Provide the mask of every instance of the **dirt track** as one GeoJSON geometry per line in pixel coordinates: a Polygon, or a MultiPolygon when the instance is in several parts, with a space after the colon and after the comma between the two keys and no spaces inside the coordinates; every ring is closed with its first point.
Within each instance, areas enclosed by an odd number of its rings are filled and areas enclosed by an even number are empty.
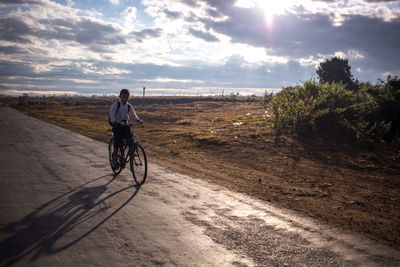
{"type": "Polygon", "coordinates": [[[309,266],[400,265],[400,251],[375,243],[364,238],[297,215],[293,212],[280,209],[270,204],[204,181],[171,172],[159,165],[151,164],[148,180],[141,188],[135,187],[128,170],[124,170],[121,175],[114,179],[109,168],[106,156],[106,144],[84,137],[26,116],[8,107],[0,107],[0,256],[0,264],[5,266],[12,265],[60,265],[147,266],[160,265],[197,266],[201,265],[212,266],[282,266],[305,265],[309,266]]]}

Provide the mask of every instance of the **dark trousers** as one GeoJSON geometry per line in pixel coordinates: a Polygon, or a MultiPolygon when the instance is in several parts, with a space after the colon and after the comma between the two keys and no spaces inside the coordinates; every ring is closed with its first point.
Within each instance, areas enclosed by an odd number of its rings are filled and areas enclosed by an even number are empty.
{"type": "Polygon", "coordinates": [[[130,134],[130,127],[128,126],[115,126],[113,127],[114,141],[114,146],[115,148],[122,145],[122,139],[127,139],[129,142],[130,134]]]}

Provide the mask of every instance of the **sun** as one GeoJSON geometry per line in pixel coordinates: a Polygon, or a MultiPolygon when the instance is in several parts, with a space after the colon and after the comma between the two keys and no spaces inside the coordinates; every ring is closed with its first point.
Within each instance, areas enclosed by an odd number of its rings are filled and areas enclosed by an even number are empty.
{"type": "Polygon", "coordinates": [[[272,24],[275,16],[278,15],[282,14],[293,5],[294,1],[286,0],[276,0],[278,1],[270,0],[255,0],[255,5],[263,10],[267,24],[270,25],[272,24]]]}
{"type": "Polygon", "coordinates": [[[270,8],[266,8],[268,9],[264,9],[265,20],[268,25],[271,25],[273,21],[273,18],[276,13],[270,8]]]}
{"type": "Polygon", "coordinates": [[[275,16],[278,15],[282,14],[288,9],[296,2],[292,0],[237,0],[236,4],[235,5],[239,7],[248,8],[259,8],[263,10],[266,22],[268,25],[272,25],[275,16]]]}

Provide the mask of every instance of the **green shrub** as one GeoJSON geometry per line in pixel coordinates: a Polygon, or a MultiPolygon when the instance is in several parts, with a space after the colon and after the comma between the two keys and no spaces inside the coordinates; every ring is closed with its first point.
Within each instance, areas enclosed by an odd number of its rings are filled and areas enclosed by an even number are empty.
{"type": "Polygon", "coordinates": [[[361,139],[372,138],[376,140],[380,140],[384,139],[390,141],[394,138],[398,137],[400,122],[400,82],[397,77],[393,78],[388,77],[388,81],[374,86],[368,83],[358,83],[358,90],[349,90],[346,85],[339,83],[318,83],[314,80],[310,80],[294,87],[283,88],[283,90],[272,98],[272,108],[274,115],[274,126],[278,134],[282,133],[313,134],[340,136],[349,136],[361,139]]]}
{"type": "Polygon", "coordinates": [[[273,97],[272,102],[272,107],[275,118],[275,127],[278,132],[286,132],[306,134],[312,132],[336,132],[346,124],[343,119],[344,115],[350,112],[348,109],[353,103],[354,99],[353,93],[345,88],[345,86],[339,83],[326,84],[318,84],[313,80],[309,80],[300,85],[293,87],[284,88],[280,93],[273,97]]]}
{"type": "Polygon", "coordinates": [[[385,126],[388,130],[384,132],[382,137],[387,141],[391,141],[395,138],[399,139],[400,123],[400,81],[399,77],[395,76],[395,77],[388,76],[386,82],[380,79],[377,86],[371,86],[365,89],[367,93],[373,96],[376,101],[377,107],[376,109],[375,120],[385,122],[385,126]]]}

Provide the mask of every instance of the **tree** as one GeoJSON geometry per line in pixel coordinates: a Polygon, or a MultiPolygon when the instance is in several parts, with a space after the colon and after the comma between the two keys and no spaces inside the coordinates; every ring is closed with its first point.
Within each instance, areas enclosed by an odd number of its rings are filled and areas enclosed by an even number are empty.
{"type": "Polygon", "coordinates": [[[321,62],[316,71],[318,75],[320,83],[330,83],[334,82],[338,83],[340,82],[345,85],[346,85],[348,89],[353,91],[357,89],[357,87],[350,70],[352,66],[350,66],[347,58],[333,57],[333,58],[324,60],[326,61],[321,62]]]}

